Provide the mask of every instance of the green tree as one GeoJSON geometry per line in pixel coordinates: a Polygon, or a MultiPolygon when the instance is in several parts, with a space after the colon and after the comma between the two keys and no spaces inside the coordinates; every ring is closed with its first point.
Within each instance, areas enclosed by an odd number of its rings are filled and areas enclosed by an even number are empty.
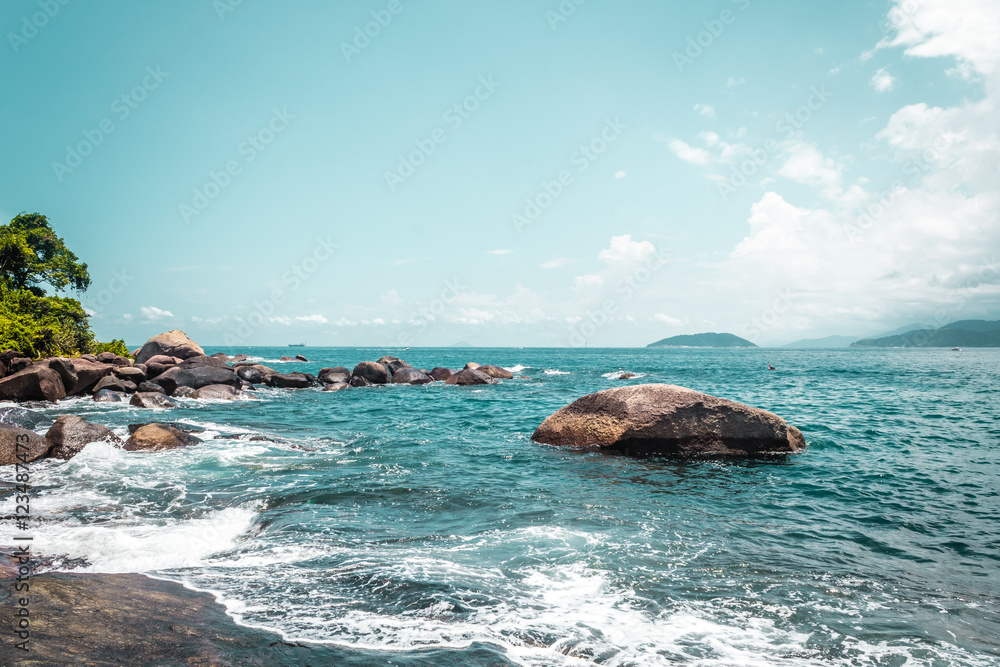
{"type": "Polygon", "coordinates": [[[76,255],[66,247],[64,241],[55,234],[45,216],[37,213],[29,214],[21,213],[7,225],[0,226],[0,275],[13,289],[29,289],[38,296],[45,296],[43,285],[49,285],[59,291],[69,288],[81,292],[89,288],[90,280],[87,264],[80,262],[76,255]]]}

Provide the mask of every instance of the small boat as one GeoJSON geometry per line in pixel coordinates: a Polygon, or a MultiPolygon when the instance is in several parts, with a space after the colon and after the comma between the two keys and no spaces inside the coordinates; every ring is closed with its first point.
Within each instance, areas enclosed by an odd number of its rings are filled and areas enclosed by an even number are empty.
{"type": "Polygon", "coordinates": [[[306,345],[304,342],[303,343],[293,344],[288,344],[288,347],[305,347],[306,345]]]}
{"type": "Polygon", "coordinates": [[[961,348],[957,347],[955,347],[950,350],[952,351],[962,351],[961,348]]]}

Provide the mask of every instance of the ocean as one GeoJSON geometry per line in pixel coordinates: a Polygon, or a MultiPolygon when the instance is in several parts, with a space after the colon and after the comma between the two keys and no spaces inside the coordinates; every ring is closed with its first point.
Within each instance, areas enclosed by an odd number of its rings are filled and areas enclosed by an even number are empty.
{"type": "MultiPolygon", "coordinates": [[[[395,354],[417,367],[460,367],[469,361],[502,365],[521,377],[490,386],[387,386],[330,392],[260,388],[235,402],[183,400],[181,409],[157,411],[79,399],[32,407],[53,416],[71,412],[125,434],[129,423],[176,420],[201,429],[202,444],[181,450],[131,453],[97,442],[70,460],[32,463],[35,552],[46,554],[43,570],[140,572],[216,593],[238,623],[278,631],[288,639],[334,644],[356,664],[429,664],[469,665],[998,665],[1000,657],[1000,350],[879,349],[798,351],[754,349],[399,349],[311,348],[206,348],[206,352],[245,353],[281,371],[315,371],[395,354]],[[618,385],[668,382],[771,410],[802,430],[810,447],[799,456],[769,460],[697,460],[640,459],[537,445],[529,437],[546,416],[583,395],[618,385]],[[281,354],[307,355],[309,363],[278,363],[281,354]]],[[[13,496],[4,495],[1,512],[13,513],[13,496]]]]}

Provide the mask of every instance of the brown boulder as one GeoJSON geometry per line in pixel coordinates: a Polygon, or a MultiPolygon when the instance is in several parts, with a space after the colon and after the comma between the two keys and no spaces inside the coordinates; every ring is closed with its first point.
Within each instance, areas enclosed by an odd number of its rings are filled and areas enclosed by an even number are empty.
{"type": "Polygon", "coordinates": [[[192,364],[183,364],[172,367],[157,376],[156,381],[169,394],[174,395],[179,387],[189,387],[194,390],[213,384],[226,384],[236,387],[242,386],[242,381],[233,370],[227,367],[223,368],[196,362],[192,364]]]}
{"type": "Polygon", "coordinates": [[[325,383],[333,383],[348,382],[351,376],[351,371],[344,367],[333,367],[331,368],[324,368],[319,371],[318,376],[319,381],[325,383]]]}
{"type": "Polygon", "coordinates": [[[446,381],[451,376],[455,374],[454,370],[442,367],[436,367],[427,374],[435,381],[446,381]]]}
{"type": "Polygon", "coordinates": [[[95,392],[92,400],[96,402],[122,402],[121,396],[116,392],[110,389],[102,389],[95,392]]]}
{"type": "Polygon", "coordinates": [[[155,451],[170,449],[194,444],[187,434],[170,425],[158,423],[153,423],[142,426],[135,430],[125,443],[124,449],[128,451],[136,451],[140,450],[155,451]]]}
{"type": "Polygon", "coordinates": [[[807,446],[800,431],[770,412],[682,387],[663,384],[646,384],[609,389],[585,396],[549,416],[533,434],[532,440],[545,444],[599,448],[627,453],[678,456],[747,456],[797,453],[807,446]]]}
{"type": "Polygon", "coordinates": [[[130,405],[143,408],[161,408],[166,409],[178,407],[178,403],[161,392],[151,391],[138,391],[130,398],[130,405]]]}
{"type": "Polygon", "coordinates": [[[9,368],[12,360],[18,358],[23,358],[27,356],[19,351],[11,349],[7,349],[2,353],[0,353],[0,363],[2,363],[9,368]]]}
{"type": "Polygon", "coordinates": [[[482,365],[477,368],[478,371],[485,373],[491,377],[498,379],[513,379],[513,374],[504,368],[493,365],[482,365]]]}
{"type": "Polygon", "coordinates": [[[473,362],[468,362],[463,369],[464,370],[470,370],[477,369],[481,366],[477,363],[473,362]]]}
{"type": "Polygon", "coordinates": [[[86,422],[81,417],[73,415],[62,415],[57,418],[55,423],[48,431],[44,437],[53,445],[48,454],[52,457],[67,460],[78,454],[88,443],[102,441],[121,445],[121,439],[105,426],[86,422]]]}
{"type": "Polygon", "coordinates": [[[392,383],[397,384],[426,384],[434,381],[431,377],[416,369],[405,367],[399,369],[393,374],[392,383]]]}
{"type": "Polygon", "coordinates": [[[391,375],[385,365],[375,362],[365,361],[358,364],[352,372],[352,376],[364,378],[373,384],[384,384],[388,383],[391,375]]]}
{"type": "Polygon", "coordinates": [[[205,399],[234,400],[240,395],[241,391],[237,388],[230,385],[218,384],[206,386],[196,390],[190,397],[194,399],[205,399]]]}
{"type": "Polygon", "coordinates": [[[323,389],[324,392],[332,392],[339,391],[343,389],[348,388],[350,385],[345,382],[336,382],[334,383],[326,384],[323,389]]]}
{"type": "Polygon", "coordinates": [[[159,354],[151,357],[143,362],[136,362],[139,363],[149,364],[154,363],[169,366],[175,365],[177,362],[176,358],[168,355],[159,354]]]}
{"type": "Polygon", "coordinates": [[[349,382],[349,386],[354,387],[362,387],[373,386],[373,383],[361,376],[352,376],[349,382]]]}
{"type": "Polygon", "coordinates": [[[386,355],[378,359],[376,363],[384,365],[388,370],[390,376],[402,368],[408,368],[412,366],[406,362],[396,357],[388,355],[386,355]]]}
{"type": "Polygon", "coordinates": [[[277,371],[269,367],[259,364],[244,364],[235,368],[238,377],[247,382],[259,384],[268,382],[271,377],[277,374],[277,371]]]}
{"type": "Polygon", "coordinates": [[[60,375],[49,367],[40,365],[34,365],[0,379],[0,399],[19,401],[34,400],[46,400],[52,402],[56,402],[66,397],[66,392],[60,375]]]}
{"type": "Polygon", "coordinates": [[[306,374],[299,372],[291,372],[293,373],[284,374],[276,373],[268,378],[267,385],[278,388],[307,388],[311,386],[312,382],[306,374]]]}
{"type": "Polygon", "coordinates": [[[125,380],[138,384],[146,380],[146,373],[142,368],[138,368],[134,366],[129,366],[125,367],[114,367],[113,374],[119,378],[125,380]]]}
{"type": "Polygon", "coordinates": [[[46,456],[52,444],[43,437],[29,430],[15,427],[9,428],[0,428],[0,465],[9,465],[28,462],[46,456]]]}
{"type": "Polygon", "coordinates": [[[150,338],[141,348],[135,359],[136,363],[145,363],[151,358],[157,355],[165,355],[185,359],[196,356],[204,356],[204,350],[181,330],[172,330],[150,338]]]}
{"type": "Polygon", "coordinates": [[[101,379],[95,386],[93,390],[95,393],[104,389],[108,389],[113,391],[127,393],[134,393],[137,389],[137,385],[130,381],[119,378],[113,375],[109,375],[101,379]]]}
{"type": "Polygon", "coordinates": [[[454,374],[447,378],[446,384],[463,386],[489,384],[495,384],[499,382],[496,379],[477,369],[466,369],[454,374]]]}
{"type": "MultiPolygon", "coordinates": [[[[103,378],[111,374],[115,367],[103,363],[90,361],[81,357],[66,360],[72,366],[72,372],[76,377],[76,381],[72,386],[64,383],[67,376],[60,372],[68,395],[82,394],[89,391],[103,378]]],[[[50,361],[50,367],[54,367],[50,361]]]]}

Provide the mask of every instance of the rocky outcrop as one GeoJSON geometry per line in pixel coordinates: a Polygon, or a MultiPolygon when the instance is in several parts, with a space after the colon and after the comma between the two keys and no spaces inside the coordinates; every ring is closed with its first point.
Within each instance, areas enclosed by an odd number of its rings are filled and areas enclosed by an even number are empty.
{"type": "Polygon", "coordinates": [[[102,425],[89,423],[75,415],[63,415],[58,417],[53,425],[44,436],[52,445],[49,456],[56,458],[67,460],[79,453],[85,446],[93,442],[106,442],[114,444],[121,444],[121,439],[108,428],[102,425]]]}
{"type": "Polygon", "coordinates": [[[532,440],[545,444],[595,448],[633,454],[676,456],[752,456],[795,453],[803,450],[806,444],[801,432],[773,413],[678,386],[662,384],[646,384],[610,389],[585,396],[549,416],[533,434],[532,440]]]}
{"type": "Polygon", "coordinates": [[[157,393],[164,394],[166,393],[162,386],[155,382],[149,381],[143,381],[137,387],[137,392],[146,393],[157,393]]]}
{"type": "Polygon", "coordinates": [[[494,384],[498,383],[498,380],[477,369],[466,369],[452,375],[446,380],[446,384],[465,386],[473,385],[494,384]]]}
{"type": "Polygon", "coordinates": [[[493,365],[482,365],[476,369],[496,379],[513,379],[513,374],[504,368],[493,365]]]}
{"type": "Polygon", "coordinates": [[[178,407],[178,403],[161,392],[137,391],[130,399],[130,405],[143,408],[155,408],[166,409],[178,407]]]}
{"type": "Polygon", "coordinates": [[[32,431],[16,427],[10,428],[0,428],[0,465],[8,465],[29,462],[45,456],[52,445],[48,440],[32,431]]]}
{"type": "Polygon", "coordinates": [[[194,443],[186,433],[170,425],[159,423],[152,423],[140,427],[133,432],[125,444],[124,449],[128,451],[136,451],[140,450],[151,451],[157,451],[186,446],[194,443]]]}
{"type": "Polygon", "coordinates": [[[212,384],[224,384],[233,386],[238,388],[242,386],[242,381],[232,369],[227,367],[222,368],[212,365],[195,362],[190,364],[186,362],[178,366],[171,367],[156,377],[156,382],[169,394],[174,395],[178,387],[188,387],[195,390],[212,384]]]}
{"type": "Polygon", "coordinates": [[[125,367],[114,367],[113,374],[120,379],[127,380],[137,385],[147,379],[144,367],[129,366],[125,367]]]}
{"type": "Polygon", "coordinates": [[[52,402],[56,402],[66,397],[66,391],[59,373],[46,366],[40,365],[33,365],[0,379],[0,399],[19,401],[34,400],[44,400],[52,402]]]}
{"type": "Polygon", "coordinates": [[[352,376],[349,382],[349,386],[354,387],[364,387],[373,386],[373,383],[365,378],[360,376],[352,376]]]}
{"type": "Polygon", "coordinates": [[[403,367],[393,373],[392,380],[392,384],[408,384],[412,385],[419,384],[426,384],[434,381],[432,378],[419,370],[408,367],[403,367]]]}
{"type": "Polygon", "coordinates": [[[150,338],[141,348],[135,359],[135,363],[145,363],[157,355],[163,355],[185,359],[192,357],[205,355],[204,350],[187,336],[182,330],[172,330],[150,338]]]}
{"type": "Polygon", "coordinates": [[[358,364],[354,369],[352,373],[352,377],[361,377],[373,384],[386,384],[389,382],[391,375],[386,367],[380,363],[365,361],[358,364]]]}

